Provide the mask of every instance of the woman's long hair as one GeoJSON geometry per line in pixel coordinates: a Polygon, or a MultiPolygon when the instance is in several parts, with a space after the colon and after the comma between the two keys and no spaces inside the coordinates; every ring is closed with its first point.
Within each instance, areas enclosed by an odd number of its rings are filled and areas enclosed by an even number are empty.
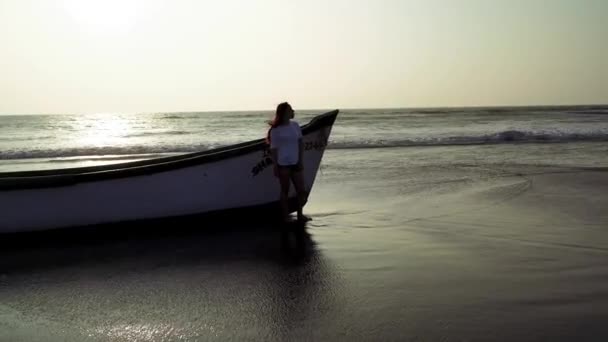
{"type": "Polygon", "coordinates": [[[270,127],[267,133],[266,142],[270,145],[270,133],[272,129],[277,127],[281,125],[290,120],[291,119],[287,116],[287,112],[293,107],[287,102],[283,102],[277,106],[274,119],[268,122],[270,127]]]}

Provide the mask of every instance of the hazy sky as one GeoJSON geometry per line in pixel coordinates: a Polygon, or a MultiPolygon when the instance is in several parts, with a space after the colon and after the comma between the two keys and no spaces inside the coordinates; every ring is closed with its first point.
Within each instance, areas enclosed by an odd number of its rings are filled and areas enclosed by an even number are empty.
{"type": "Polygon", "coordinates": [[[27,113],[136,112],[271,109],[280,101],[288,100],[297,108],[337,108],[608,103],[608,0],[216,0],[0,0],[0,114],[27,113]]]}

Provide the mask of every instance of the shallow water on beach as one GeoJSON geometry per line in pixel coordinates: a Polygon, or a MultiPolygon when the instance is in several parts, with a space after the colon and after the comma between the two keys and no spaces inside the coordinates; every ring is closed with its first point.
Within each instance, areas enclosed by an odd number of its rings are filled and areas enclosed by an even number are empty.
{"type": "Polygon", "coordinates": [[[172,226],[159,233],[100,238],[96,236],[67,239],[59,235],[30,244],[26,241],[5,242],[0,253],[0,341],[83,341],[318,340],[473,340],[580,340],[599,341],[607,339],[608,289],[608,144],[600,141],[563,144],[514,144],[482,146],[447,146],[344,149],[328,150],[306,209],[313,219],[304,229],[284,232],[266,223],[192,223],[196,229],[181,230],[172,226]]]}

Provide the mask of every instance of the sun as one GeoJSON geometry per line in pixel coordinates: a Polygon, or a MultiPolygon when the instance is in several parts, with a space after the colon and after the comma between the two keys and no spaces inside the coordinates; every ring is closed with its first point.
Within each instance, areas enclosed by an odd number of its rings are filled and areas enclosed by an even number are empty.
{"type": "Polygon", "coordinates": [[[63,3],[64,8],[70,17],[82,31],[98,35],[119,35],[128,33],[134,28],[137,18],[140,3],[135,0],[64,0],[63,3]]]}

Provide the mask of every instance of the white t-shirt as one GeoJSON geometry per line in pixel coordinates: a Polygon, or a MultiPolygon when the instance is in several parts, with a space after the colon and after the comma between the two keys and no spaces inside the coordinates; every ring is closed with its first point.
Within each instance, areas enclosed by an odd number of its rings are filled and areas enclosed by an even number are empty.
{"type": "Polygon", "coordinates": [[[296,165],[299,161],[299,141],[302,137],[301,129],[299,125],[296,121],[290,121],[288,125],[281,125],[271,129],[270,136],[271,149],[278,149],[277,153],[278,155],[278,164],[282,166],[296,165]]]}

